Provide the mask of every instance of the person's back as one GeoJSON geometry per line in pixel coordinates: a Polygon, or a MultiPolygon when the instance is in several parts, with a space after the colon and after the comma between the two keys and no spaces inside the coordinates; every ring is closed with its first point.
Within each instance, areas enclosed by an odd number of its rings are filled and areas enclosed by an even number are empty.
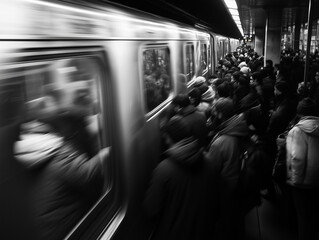
{"type": "Polygon", "coordinates": [[[293,203],[296,210],[298,223],[298,235],[300,240],[313,240],[317,239],[319,233],[318,229],[319,209],[318,205],[319,197],[319,164],[318,160],[319,150],[318,148],[319,144],[319,123],[318,112],[315,103],[309,98],[305,98],[298,103],[297,112],[297,116],[300,118],[297,124],[289,131],[286,144],[287,156],[286,155],[287,182],[292,192],[293,203]]]}
{"type": "Polygon", "coordinates": [[[212,171],[217,171],[218,177],[218,193],[220,218],[217,223],[218,224],[217,233],[220,239],[241,239],[244,221],[241,212],[238,195],[238,187],[241,165],[240,159],[241,149],[241,145],[244,138],[248,137],[249,131],[246,121],[243,114],[238,115],[234,115],[235,109],[234,105],[231,99],[221,98],[216,101],[212,110],[216,120],[216,128],[219,130],[210,143],[209,151],[205,156],[211,164],[212,171]]]}
{"type": "Polygon", "coordinates": [[[216,206],[214,202],[214,175],[210,169],[202,156],[202,150],[197,140],[193,138],[189,129],[183,118],[179,116],[176,116],[171,119],[166,127],[170,147],[167,152],[168,158],[162,161],[155,169],[146,194],[144,202],[145,211],[148,217],[156,222],[151,239],[207,239],[211,237],[214,226],[214,218],[216,217],[213,210],[216,206]]]}
{"type": "Polygon", "coordinates": [[[207,119],[205,114],[206,113],[197,111],[196,109],[190,102],[188,95],[182,94],[176,96],[173,100],[174,103],[178,105],[181,109],[177,113],[182,116],[190,128],[191,132],[196,139],[198,139],[200,144],[204,147],[207,145],[208,141],[208,131],[206,127],[206,123],[207,119]]]}

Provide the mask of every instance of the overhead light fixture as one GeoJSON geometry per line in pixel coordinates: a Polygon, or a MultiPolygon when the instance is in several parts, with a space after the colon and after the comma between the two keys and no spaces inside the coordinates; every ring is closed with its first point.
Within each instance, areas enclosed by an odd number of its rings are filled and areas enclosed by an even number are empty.
{"type": "Polygon", "coordinates": [[[238,8],[237,5],[236,0],[224,0],[224,4],[225,4],[229,12],[229,13],[232,17],[237,26],[238,29],[242,36],[244,35],[241,23],[239,16],[238,8]]]}

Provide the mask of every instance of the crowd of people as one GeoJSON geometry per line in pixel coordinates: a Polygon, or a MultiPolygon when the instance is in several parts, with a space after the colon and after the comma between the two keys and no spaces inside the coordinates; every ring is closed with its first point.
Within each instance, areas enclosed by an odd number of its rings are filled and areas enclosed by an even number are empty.
{"type": "Polygon", "coordinates": [[[292,204],[291,210],[295,211],[295,220],[298,227],[298,239],[317,240],[319,223],[319,164],[318,160],[319,152],[319,107],[319,56],[317,51],[312,57],[309,77],[305,84],[303,79],[304,63],[301,54],[283,52],[280,64],[275,64],[269,59],[264,59],[251,49],[243,46],[233,53],[229,53],[220,61],[215,73],[207,78],[199,76],[185,94],[180,94],[175,97],[167,114],[167,120],[163,127],[164,158],[154,170],[144,201],[145,211],[148,217],[154,221],[153,239],[245,239],[245,216],[252,208],[261,204],[263,199],[278,201],[278,188],[287,204],[292,204]]]}

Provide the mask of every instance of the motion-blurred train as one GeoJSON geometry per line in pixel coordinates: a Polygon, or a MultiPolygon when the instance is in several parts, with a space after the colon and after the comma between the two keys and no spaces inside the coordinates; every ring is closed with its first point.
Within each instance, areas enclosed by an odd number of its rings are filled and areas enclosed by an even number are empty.
{"type": "Polygon", "coordinates": [[[21,123],[35,117],[27,106],[43,97],[45,84],[55,84],[70,94],[77,94],[84,98],[91,98],[93,103],[90,119],[94,119],[94,127],[97,131],[96,140],[100,149],[111,145],[111,154],[105,165],[103,193],[77,223],[71,227],[65,239],[147,239],[151,231],[149,224],[144,218],[141,203],[153,168],[160,160],[161,153],[160,142],[160,128],[166,109],[175,95],[191,86],[197,76],[208,76],[213,74],[219,60],[229,52],[235,51],[239,44],[238,40],[220,36],[211,32],[117,4],[101,1],[101,4],[66,1],[26,0],[0,1],[0,168],[0,214],[1,218],[0,231],[0,239],[36,239],[38,229],[33,224],[34,211],[36,207],[32,201],[30,173],[15,157],[15,144],[19,138],[21,123]],[[69,84],[76,78],[81,78],[81,86],[69,84]],[[87,91],[82,92],[84,85],[87,91]]]}

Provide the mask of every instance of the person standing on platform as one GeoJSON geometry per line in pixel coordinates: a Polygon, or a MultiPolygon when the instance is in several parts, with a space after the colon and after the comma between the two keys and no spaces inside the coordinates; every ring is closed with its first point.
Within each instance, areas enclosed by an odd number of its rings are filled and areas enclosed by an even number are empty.
{"type": "Polygon", "coordinates": [[[154,226],[153,232],[150,239],[155,240],[174,240],[178,239],[189,240],[197,240],[212,239],[214,224],[216,216],[215,212],[216,204],[214,199],[215,189],[214,185],[216,182],[207,162],[203,157],[203,151],[197,139],[193,137],[188,124],[183,117],[177,115],[172,117],[165,126],[164,131],[165,138],[169,147],[166,154],[167,158],[158,164],[158,166],[154,169],[144,201],[144,207],[146,215],[152,222],[154,226]]]}
{"type": "Polygon", "coordinates": [[[235,108],[232,100],[228,98],[219,98],[213,106],[212,115],[215,116],[213,123],[217,131],[211,142],[209,149],[205,156],[209,161],[214,172],[217,171],[218,197],[218,202],[220,217],[217,222],[217,239],[223,239],[227,240],[234,239],[241,239],[244,234],[244,221],[241,209],[240,209],[238,193],[238,186],[241,167],[240,157],[242,150],[241,144],[242,140],[248,137],[250,132],[243,114],[235,115],[235,108]]]}
{"type": "Polygon", "coordinates": [[[297,114],[300,118],[299,122],[289,131],[286,144],[287,154],[286,162],[287,166],[287,184],[291,186],[293,200],[297,214],[299,240],[314,240],[318,239],[319,215],[319,157],[319,118],[316,106],[312,100],[307,97],[299,102],[297,109],[297,114]]]}

